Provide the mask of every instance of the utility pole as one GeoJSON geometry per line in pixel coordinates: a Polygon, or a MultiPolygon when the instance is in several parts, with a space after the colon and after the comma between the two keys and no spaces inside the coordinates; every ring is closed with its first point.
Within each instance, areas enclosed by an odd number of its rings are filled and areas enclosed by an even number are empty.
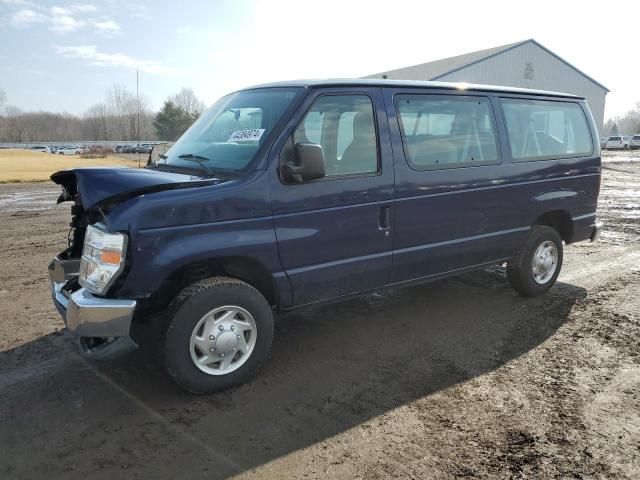
{"type": "Polygon", "coordinates": [[[138,168],[140,168],[140,131],[140,112],[139,89],[139,72],[140,71],[136,70],[136,90],[137,112],[137,131],[138,149],[137,147],[138,153],[138,168]]]}

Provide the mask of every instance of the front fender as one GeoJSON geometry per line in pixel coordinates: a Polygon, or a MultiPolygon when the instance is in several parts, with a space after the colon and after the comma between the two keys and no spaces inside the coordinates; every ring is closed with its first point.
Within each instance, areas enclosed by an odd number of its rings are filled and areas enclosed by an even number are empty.
{"type": "Polygon", "coordinates": [[[272,218],[268,216],[243,220],[236,220],[213,223],[148,229],[136,232],[135,245],[131,253],[131,267],[118,292],[118,296],[133,298],[147,298],[157,291],[172,273],[191,263],[229,257],[247,257],[259,262],[272,277],[273,284],[282,305],[291,304],[291,291],[288,280],[280,264],[272,218]]]}

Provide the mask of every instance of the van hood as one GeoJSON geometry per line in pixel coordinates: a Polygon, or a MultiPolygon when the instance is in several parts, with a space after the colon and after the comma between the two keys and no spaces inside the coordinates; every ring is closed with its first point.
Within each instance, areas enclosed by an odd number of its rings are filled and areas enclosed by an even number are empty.
{"type": "Polygon", "coordinates": [[[218,178],[205,177],[148,169],[124,168],[78,168],[55,172],[50,178],[54,182],[62,186],[64,190],[58,199],[58,203],[73,200],[78,196],[83,207],[87,210],[110,203],[118,202],[144,194],[173,189],[190,188],[215,184],[224,181],[218,178]]]}

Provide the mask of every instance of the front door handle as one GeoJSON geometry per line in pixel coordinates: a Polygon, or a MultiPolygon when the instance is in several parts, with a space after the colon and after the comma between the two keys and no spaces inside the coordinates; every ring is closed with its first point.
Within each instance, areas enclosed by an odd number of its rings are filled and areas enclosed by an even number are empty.
{"type": "Polygon", "coordinates": [[[391,226],[390,221],[390,206],[381,206],[379,212],[379,230],[389,230],[391,226]]]}

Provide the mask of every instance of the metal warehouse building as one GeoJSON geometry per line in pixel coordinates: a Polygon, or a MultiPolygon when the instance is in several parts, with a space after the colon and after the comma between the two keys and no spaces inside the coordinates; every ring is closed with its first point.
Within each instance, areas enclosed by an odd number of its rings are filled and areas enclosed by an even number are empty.
{"type": "Polygon", "coordinates": [[[557,55],[533,39],[529,39],[519,42],[417,65],[379,73],[365,77],[410,80],[430,80],[498,85],[564,92],[585,97],[593,114],[598,130],[602,134],[604,115],[605,97],[609,90],[604,86],[557,55]]]}

